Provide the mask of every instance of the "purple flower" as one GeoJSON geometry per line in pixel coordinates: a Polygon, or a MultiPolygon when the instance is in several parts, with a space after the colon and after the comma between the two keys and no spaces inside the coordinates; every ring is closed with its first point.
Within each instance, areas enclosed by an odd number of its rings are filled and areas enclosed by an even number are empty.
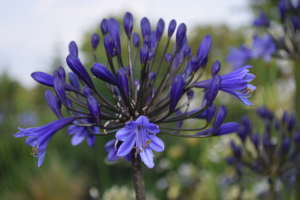
{"type": "Polygon", "coordinates": [[[74,55],[74,56],[78,57],[78,48],[75,42],[73,41],[72,40],[69,44],[69,53],[74,55]]]}
{"type": "Polygon", "coordinates": [[[153,159],[154,155],[152,151],[160,152],[164,150],[164,144],[155,134],[159,133],[159,127],[154,124],[149,122],[148,118],[144,116],[140,116],[136,121],[131,121],[127,123],[123,129],[119,130],[116,134],[117,139],[123,142],[118,150],[117,155],[120,156],[125,156],[130,153],[133,148],[137,149],[135,155],[140,155],[142,160],[148,168],[153,168],[154,164],[153,159]]]}
{"type": "Polygon", "coordinates": [[[237,69],[245,65],[251,57],[252,55],[251,50],[244,45],[240,45],[240,49],[231,47],[229,51],[229,53],[226,58],[228,63],[230,63],[232,65],[233,69],[237,69]]]}
{"type": "Polygon", "coordinates": [[[91,38],[91,42],[93,50],[95,51],[96,50],[98,45],[100,41],[100,38],[98,34],[96,33],[94,33],[91,38]]]}
{"type": "Polygon", "coordinates": [[[168,29],[168,38],[171,38],[176,28],[177,23],[176,22],[174,19],[170,21],[168,29]]]}
{"type": "Polygon", "coordinates": [[[174,111],[176,107],[176,106],[179,101],[181,97],[183,86],[183,80],[181,76],[177,75],[174,79],[172,85],[171,91],[170,104],[169,111],[170,113],[174,111]]]}
{"type": "MultiPolygon", "coordinates": [[[[105,144],[104,148],[106,152],[108,152],[107,158],[109,162],[110,160],[111,162],[116,160],[120,157],[117,154],[117,152],[119,148],[123,142],[122,141],[118,141],[116,145],[116,139],[113,139],[109,141],[105,144]]],[[[131,160],[131,156],[130,153],[124,156],[124,158],[125,160],[129,162],[131,160]]]]}
{"type": "Polygon", "coordinates": [[[270,35],[266,34],[264,36],[260,38],[260,37],[256,35],[253,37],[252,52],[251,56],[254,58],[262,58],[266,61],[264,62],[270,62],[272,54],[276,51],[276,46],[272,39],[270,35]]]}
{"type": "Polygon", "coordinates": [[[100,79],[101,79],[101,80],[113,85],[118,85],[118,82],[116,78],[103,64],[95,63],[94,63],[90,70],[91,70],[92,74],[96,77],[100,79]]]}
{"type": "Polygon", "coordinates": [[[164,20],[160,18],[157,24],[156,31],[156,40],[159,41],[160,41],[162,35],[164,31],[165,25],[165,24],[164,20]]]}
{"type": "MultiPolygon", "coordinates": [[[[256,87],[250,84],[249,83],[256,77],[252,74],[248,73],[250,71],[247,69],[253,67],[249,65],[248,65],[241,68],[235,70],[227,74],[221,76],[222,80],[221,81],[220,90],[222,91],[230,94],[242,101],[245,105],[254,105],[246,98],[249,98],[252,94],[256,87]]],[[[212,78],[210,79],[194,83],[194,86],[198,88],[205,88],[209,89],[212,81],[212,78]]]]}
{"type": "Polygon", "coordinates": [[[32,147],[32,154],[34,157],[38,157],[38,166],[39,168],[42,164],[45,156],[47,146],[49,142],[55,133],[64,127],[72,122],[77,118],[74,117],[69,117],[61,119],[60,119],[53,122],[40,127],[21,129],[23,128],[19,128],[20,131],[13,136],[16,137],[27,137],[26,142],[26,144],[32,147]]]}
{"type": "MultiPolygon", "coordinates": [[[[67,131],[68,135],[73,135],[72,139],[71,140],[71,144],[74,146],[78,145],[86,139],[87,142],[90,147],[93,147],[95,143],[96,139],[96,136],[90,133],[92,132],[96,134],[99,134],[99,129],[97,126],[89,127],[82,126],[70,125],[67,131]]],[[[80,119],[81,122],[85,123],[89,123],[93,122],[92,120],[88,119],[80,119]]],[[[85,116],[82,114],[77,114],[77,116],[85,116]]],[[[79,123],[76,121],[74,121],[74,123],[79,123]]]]}
{"type": "Polygon", "coordinates": [[[123,26],[127,36],[129,38],[131,37],[133,26],[133,17],[131,13],[130,12],[126,12],[123,19],[123,26]]]}
{"type": "Polygon", "coordinates": [[[266,27],[266,28],[270,26],[269,20],[268,19],[265,13],[266,12],[261,11],[260,14],[260,16],[254,20],[253,25],[255,26],[262,27],[266,27]]]}

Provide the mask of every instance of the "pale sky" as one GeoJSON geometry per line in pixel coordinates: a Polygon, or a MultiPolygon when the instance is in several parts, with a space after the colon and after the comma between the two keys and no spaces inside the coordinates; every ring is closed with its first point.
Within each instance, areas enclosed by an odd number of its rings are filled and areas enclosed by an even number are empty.
{"type": "Polygon", "coordinates": [[[116,0],[112,1],[90,0],[10,0],[8,1],[0,0],[0,74],[6,69],[12,78],[19,80],[25,87],[32,87],[35,83],[29,75],[35,71],[46,71],[50,64],[53,56],[57,55],[56,49],[61,50],[62,55],[68,56],[68,43],[73,40],[80,46],[85,32],[95,28],[99,28],[99,23],[102,18],[113,15],[119,16],[123,16],[127,11],[132,13],[136,19],[140,20],[144,16],[148,17],[154,28],[159,18],[163,18],[167,26],[171,19],[175,19],[178,24],[184,22],[187,26],[189,32],[195,25],[220,24],[226,24],[234,28],[247,24],[251,25],[252,15],[248,9],[248,0],[151,0],[116,0]]]}

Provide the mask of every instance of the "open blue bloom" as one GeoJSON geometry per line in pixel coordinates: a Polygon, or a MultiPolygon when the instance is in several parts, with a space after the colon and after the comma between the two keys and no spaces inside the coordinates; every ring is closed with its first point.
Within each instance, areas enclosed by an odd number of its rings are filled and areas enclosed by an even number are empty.
{"type": "Polygon", "coordinates": [[[119,130],[116,134],[117,139],[123,142],[118,150],[117,155],[120,156],[125,156],[130,153],[133,148],[137,149],[135,155],[140,155],[143,162],[150,168],[154,168],[154,163],[153,159],[154,155],[152,151],[160,152],[164,150],[164,144],[158,137],[153,134],[159,133],[159,129],[157,125],[149,122],[148,118],[144,116],[140,116],[136,121],[131,121],[127,123],[123,129],[119,130]]]}
{"type": "MultiPolygon", "coordinates": [[[[116,145],[116,139],[113,139],[109,141],[105,144],[104,148],[107,153],[108,151],[108,153],[107,157],[108,161],[114,161],[118,159],[120,157],[117,155],[117,151],[122,143],[123,143],[122,141],[118,141],[116,145]]],[[[125,160],[129,162],[131,160],[131,156],[130,153],[124,156],[124,158],[125,160]]]]}
{"type": "MultiPolygon", "coordinates": [[[[249,65],[246,66],[242,67],[231,72],[227,74],[221,76],[222,79],[221,82],[220,90],[224,92],[228,93],[234,96],[240,100],[246,105],[253,105],[248,99],[256,88],[256,87],[250,84],[249,83],[256,77],[252,74],[248,73],[250,71],[247,69],[253,67],[249,65]]],[[[210,79],[198,82],[195,83],[194,86],[200,88],[205,88],[209,89],[211,83],[213,79],[212,78],[210,79]]]]}
{"type": "Polygon", "coordinates": [[[251,57],[252,54],[250,49],[248,48],[244,45],[240,45],[240,49],[231,47],[227,56],[227,62],[231,64],[233,68],[233,69],[237,69],[245,65],[251,57]]]}
{"type": "MultiPolygon", "coordinates": [[[[70,125],[67,131],[67,132],[69,135],[73,135],[71,142],[73,146],[75,146],[79,144],[85,140],[85,138],[87,142],[90,147],[93,147],[95,143],[96,139],[96,136],[94,135],[95,134],[99,134],[99,129],[97,126],[89,127],[82,126],[70,125]],[[92,133],[90,132],[95,133],[93,134],[91,134],[92,133]]],[[[80,119],[81,124],[82,123],[93,123],[93,120],[89,119],[80,119]]],[[[82,114],[81,114],[77,114],[77,116],[86,116],[82,114]]],[[[73,122],[76,123],[80,123],[76,121],[75,121],[73,122]]]]}
{"type": "Polygon", "coordinates": [[[18,137],[27,137],[26,142],[26,144],[32,147],[32,155],[35,157],[39,157],[38,160],[38,166],[39,168],[42,164],[45,156],[47,146],[49,142],[55,133],[61,129],[75,120],[75,117],[69,117],[61,119],[60,119],[53,122],[40,127],[21,129],[23,128],[19,128],[20,131],[13,136],[18,137]]]}
{"type": "Polygon", "coordinates": [[[260,38],[260,37],[256,35],[253,37],[252,52],[252,57],[255,58],[262,58],[266,61],[264,62],[270,62],[272,54],[276,51],[276,46],[272,39],[270,35],[266,34],[264,36],[260,38]]]}

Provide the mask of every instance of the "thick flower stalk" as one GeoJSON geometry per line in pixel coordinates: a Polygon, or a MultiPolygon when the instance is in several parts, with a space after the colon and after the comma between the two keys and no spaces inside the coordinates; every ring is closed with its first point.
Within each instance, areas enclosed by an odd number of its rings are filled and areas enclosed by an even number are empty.
{"type": "Polygon", "coordinates": [[[237,133],[239,137],[241,146],[237,144],[233,141],[231,141],[232,156],[226,158],[228,164],[236,168],[238,176],[239,176],[250,171],[255,174],[261,177],[267,177],[270,184],[270,199],[275,199],[275,181],[280,178],[285,181],[292,177],[295,177],[297,173],[296,169],[300,166],[298,164],[300,149],[300,132],[299,127],[296,126],[296,115],[285,112],[284,113],[281,120],[277,119],[276,118],[273,113],[264,106],[257,109],[257,116],[264,122],[265,129],[263,134],[259,134],[248,117],[243,117],[241,129],[237,133]]]}
{"type": "MultiPolygon", "coordinates": [[[[155,166],[153,151],[160,152],[164,150],[164,143],[159,137],[163,134],[180,137],[201,138],[219,136],[236,132],[240,128],[237,123],[231,122],[223,124],[227,111],[226,105],[221,106],[217,112],[213,103],[220,90],[231,94],[247,105],[252,105],[248,99],[256,88],[248,83],[253,80],[254,75],[248,73],[249,65],[225,75],[218,75],[221,65],[219,61],[214,62],[212,70],[212,78],[208,80],[200,80],[206,66],[209,52],[212,41],[209,35],[204,37],[199,47],[197,54],[193,56],[190,48],[187,44],[186,25],[183,23],[179,25],[176,32],[176,21],[172,20],[168,25],[167,43],[161,56],[157,52],[165,27],[164,21],[160,19],[155,30],[151,30],[150,22],[145,16],[141,21],[141,36],[137,33],[132,33],[133,27],[133,16],[129,13],[125,13],[123,25],[127,38],[127,53],[121,53],[120,24],[114,19],[103,19],[100,26],[103,36],[103,42],[107,59],[100,63],[96,54],[96,50],[102,40],[98,34],[93,34],[91,41],[94,59],[95,63],[89,69],[95,78],[92,78],[80,60],[76,43],[72,41],[69,46],[69,54],[65,60],[72,72],[68,74],[69,83],[66,82],[64,67],[60,67],[52,75],[41,72],[32,72],[32,77],[38,82],[43,85],[54,88],[56,96],[50,91],[46,90],[46,99],[50,108],[59,119],[53,124],[59,128],[54,129],[47,125],[37,129],[42,131],[37,135],[51,134],[47,139],[47,144],[56,131],[65,126],[70,125],[67,133],[73,136],[71,142],[74,146],[86,139],[89,146],[93,146],[97,136],[115,135],[116,139],[108,142],[104,147],[110,161],[114,161],[122,157],[132,162],[137,199],[145,199],[140,162],[141,159],[149,169],[155,166]],[[206,122],[203,127],[193,128],[182,128],[182,122],[192,118],[197,118],[206,122]],[[190,105],[194,100],[199,100],[203,94],[203,103],[198,109],[190,110],[190,105]],[[171,53],[167,53],[171,38],[175,32],[176,42],[171,53]],[[101,88],[101,91],[96,88],[94,81],[102,81],[106,83],[107,88],[101,88]],[[101,92],[106,89],[112,93],[113,102],[109,101],[101,92]],[[61,103],[65,107],[71,116],[66,118],[61,111],[61,103]],[[216,117],[212,128],[207,128],[215,115],[216,117]],[[59,126],[57,124],[69,118],[69,122],[59,126]],[[200,92],[195,93],[193,88],[201,88],[200,92]],[[124,57],[128,55],[128,63],[123,62],[124,57]],[[192,132],[192,134],[178,133],[180,132],[192,132]],[[153,65],[156,59],[158,64],[153,65]],[[135,56],[131,56],[133,50],[135,56]],[[188,100],[184,101],[185,96],[188,100]]],[[[39,144],[34,148],[35,153],[44,155],[45,144],[41,150],[39,144]]],[[[26,129],[23,134],[17,132],[16,136],[26,136],[33,137],[25,131],[31,132],[32,128],[26,129]]]]}

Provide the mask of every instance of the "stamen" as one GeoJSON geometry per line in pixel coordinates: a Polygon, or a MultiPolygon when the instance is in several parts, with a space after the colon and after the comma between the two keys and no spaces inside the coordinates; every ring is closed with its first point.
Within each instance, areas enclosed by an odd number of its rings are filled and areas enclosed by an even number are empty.
{"type": "Polygon", "coordinates": [[[117,139],[114,145],[115,150],[117,151],[117,145],[118,141],[117,139]]]}

